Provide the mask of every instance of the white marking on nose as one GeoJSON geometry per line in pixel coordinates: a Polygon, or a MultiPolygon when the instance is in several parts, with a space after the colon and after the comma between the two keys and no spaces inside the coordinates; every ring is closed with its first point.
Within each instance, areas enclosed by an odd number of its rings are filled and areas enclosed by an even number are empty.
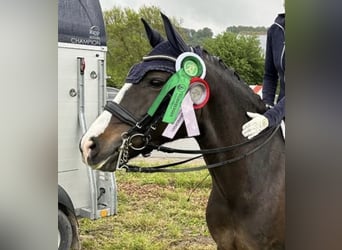
{"type": "Polygon", "coordinates": [[[121,89],[120,90],[115,97],[113,101],[119,104],[122,100],[126,92],[131,88],[132,84],[133,83],[125,83],[121,89]]]}
{"type": "MultiPolygon", "coordinates": [[[[91,138],[97,137],[101,135],[105,130],[108,126],[111,119],[112,115],[111,113],[105,110],[104,109],[103,113],[98,116],[96,120],[92,123],[90,127],[84,135],[81,140],[81,148],[83,152],[83,159],[87,164],[87,159],[89,155],[91,150],[90,147],[91,147],[93,143],[90,139],[91,138]]],[[[131,83],[126,83],[120,90],[117,94],[113,101],[117,103],[121,102],[125,94],[132,85],[131,83]]]]}

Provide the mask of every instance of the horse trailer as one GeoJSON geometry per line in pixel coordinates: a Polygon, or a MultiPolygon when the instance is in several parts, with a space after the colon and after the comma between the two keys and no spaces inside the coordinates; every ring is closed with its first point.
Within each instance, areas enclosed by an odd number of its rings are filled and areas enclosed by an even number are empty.
{"type": "MultiPolygon", "coordinates": [[[[106,81],[106,55],[107,49],[105,28],[100,4],[98,0],[59,0],[58,11],[58,249],[80,249],[77,217],[83,217],[95,219],[116,214],[117,208],[117,197],[116,182],[114,173],[106,173],[92,170],[82,162],[79,150],[79,140],[91,122],[102,112],[107,98],[106,81]]],[[[111,95],[116,93],[111,88],[111,95]]]]}

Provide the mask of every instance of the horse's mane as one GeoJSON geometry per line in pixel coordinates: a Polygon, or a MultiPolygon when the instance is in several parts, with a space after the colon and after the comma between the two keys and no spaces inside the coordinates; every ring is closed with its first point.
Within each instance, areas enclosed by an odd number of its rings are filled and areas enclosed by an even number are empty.
{"type": "Polygon", "coordinates": [[[222,59],[217,56],[213,55],[212,55],[205,49],[201,47],[197,46],[194,50],[198,53],[200,53],[201,57],[208,61],[212,63],[218,71],[222,71],[222,74],[228,78],[233,84],[234,82],[234,88],[242,89],[241,90],[242,92],[247,94],[246,95],[251,101],[259,110],[263,108],[265,106],[264,105],[259,96],[255,94],[254,93],[253,91],[234,69],[225,64],[222,59]]]}
{"type": "Polygon", "coordinates": [[[220,57],[212,55],[205,49],[203,48],[201,48],[202,52],[202,56],[206,56],[207,60],[211,61],[211,62],[220,66],[223,70],[228,72],[230,74],[236,77],[236,79],[240,82],[245,83],[241,78],[237,72],[232,68],[226,65],[220,57]]]}

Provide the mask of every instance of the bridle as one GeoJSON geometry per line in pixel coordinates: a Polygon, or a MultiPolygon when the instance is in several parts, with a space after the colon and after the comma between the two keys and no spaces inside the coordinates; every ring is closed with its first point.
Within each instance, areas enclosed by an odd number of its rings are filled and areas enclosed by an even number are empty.
{"type": "Polygon", "coordinates": [[[168,103],[171,97],[171,93],[168,93],[153,116],[151,116],[147,113],[139,120],[132,114],[126,109],[119,104],[115,102],[111,101],[107,102],[104,108],[106,110],[121,121],[131,126],[129,130],[125,132],[121,135],[122,143],[119,149],[119,155],[116,168],[119,169],[126,167],[127,168],[128,157],[128,153],[129,149],[141,152],[143,156],[148,156],[153,149],[150,142],[151,138],[151,132],[155,130],[158,123],[161,119],[168,103]],[[141,138],[142,145],[135,145],[134,140],[138,138],[141,138]]]}
{"type": "MultiPolygon", "coordinates": [[[[116,169],[124,169],[128,172],[142,172],[146,173],[161,172],[185,172],[196,171],[204,169],[210,169],[215,168],[236,162],[256,152],[269,142],[277,132],[280,126],[264,130],[263,132],[249,140],[246,140],[240,143],[224,147],[196,150],[187,150],[172,148],[154,144],[151,140],[151,132],[155,130],[157,125],[161,120],[163,116],[173,92],[169,92],[164,98],[156,111],[152,116],[147,113],[140,119],[137,118],[121,105],[113,101],[108,101],[104,108],[119,120],[131,126],[129,130],[125,132],[121,135],[122,139],[122,143],[119,149],[119,154],[116,169]],[[179,162],[151,167],[143,167],[127,164],[129,160],[128,155],[129,149],[140,152],[143,156],[148,156],[151,151],[155,150],[168,153],[197,154],[201,154],[199,155],[179,162]],[[242,154],[224,161],[208,165],[181,169],[175,168],[170,169],[169,167],[177,166],[201,157],[204,155],[215,154],[228,152],[243,147],[263,137],[267,137],[262,142],[248,151],[242,154]],[[139,137],[141,138],[140,142],[144,142],[140,145],[136,145],[133,141],[139,137]]],[[[150,57],[144,57],[143,60],[152,60],[156,59],[161,60],[175,60],[175,58],[162,55],[159,56],[155,55],[150,57]]]]}

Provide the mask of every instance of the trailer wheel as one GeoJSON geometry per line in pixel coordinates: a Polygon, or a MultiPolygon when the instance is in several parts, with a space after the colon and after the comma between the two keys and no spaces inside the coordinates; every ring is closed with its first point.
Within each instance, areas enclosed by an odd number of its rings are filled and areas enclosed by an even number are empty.
{"type": "Polygon", "coordinates": [[[72,228],[71,223],[68,218],[63,211],[59,210],[58,211],[58,250],[69,250],[71,246],[72,242],[72,228]]]}

